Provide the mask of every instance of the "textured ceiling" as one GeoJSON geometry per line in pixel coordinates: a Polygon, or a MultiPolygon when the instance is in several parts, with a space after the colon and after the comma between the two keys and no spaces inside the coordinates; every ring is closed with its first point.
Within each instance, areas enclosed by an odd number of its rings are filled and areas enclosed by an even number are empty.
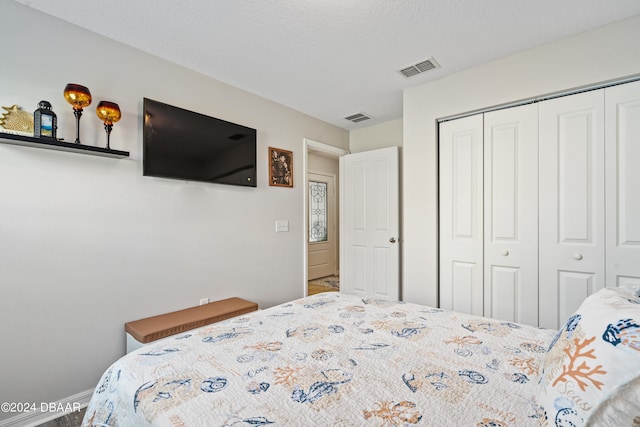
{"type": "Polygon", "coordinates": [[[199,72],[346,129],[353,129],[402,117],[402,90],[489,61],[635,15],[640,14],[640,1],[632,0],[260,0],[15,0],[28,6],[199,72]],[[432,57],[440,64],[440,68],[409,78],[403,77],[397,70],[432,57]],[[363,111],[375,118],[354,125],[342,117],[363,111]]]}

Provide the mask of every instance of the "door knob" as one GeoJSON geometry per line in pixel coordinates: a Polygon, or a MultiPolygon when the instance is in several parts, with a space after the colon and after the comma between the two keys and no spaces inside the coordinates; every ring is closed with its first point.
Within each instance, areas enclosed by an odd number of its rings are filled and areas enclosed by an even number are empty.
{"type": "Polygon", "coordinates": [[[500,253],[504,256],[508,256],[509,255],[509,251],[505,250],[500,253]]]}
{"type": "Polygon", "coordinates": [[[575,253],[577,254],[573,254],[575,255],[573,256],[575,260],[582,260],[583,258],[582,254],[575,253]]]}
{"type": "Polygon", "coordinates": [[[396,241],[395,237],[391,237],[389,240],[390,243],[395,243],[396,241]]]}

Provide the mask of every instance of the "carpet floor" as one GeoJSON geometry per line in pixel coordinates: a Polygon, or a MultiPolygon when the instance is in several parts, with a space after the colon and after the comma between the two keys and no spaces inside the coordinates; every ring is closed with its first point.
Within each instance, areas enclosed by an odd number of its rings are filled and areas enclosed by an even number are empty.
{"type": "Polygon", "coordinates": [[[52,420],[39,425],[38,427],[80,427],[86,410],[86,406],[79,411],[70,413],[52,420]]]}

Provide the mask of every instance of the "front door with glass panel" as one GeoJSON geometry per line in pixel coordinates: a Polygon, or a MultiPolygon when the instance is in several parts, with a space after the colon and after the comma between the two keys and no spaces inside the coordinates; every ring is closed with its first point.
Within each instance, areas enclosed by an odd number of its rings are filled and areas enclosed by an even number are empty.
{"type": "Polygon", "coordinates": [[[310,280],[335,274],[337,257],[336,250],[335,227],[335,198],[334,177],[327,175],[308,173],[309,192],[308,245],[308,279],[310,280]]]}

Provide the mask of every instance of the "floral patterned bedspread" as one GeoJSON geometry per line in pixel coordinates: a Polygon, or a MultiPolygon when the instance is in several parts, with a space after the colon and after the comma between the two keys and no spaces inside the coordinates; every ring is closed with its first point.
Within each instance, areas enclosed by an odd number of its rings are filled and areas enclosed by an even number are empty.
{"type": "Polygon", "coordinates": [[[267,425],[290,426],[441,426],[522,427],[539,425],[538,412],[534,397],[538,375],[538,367],[556,332],[413,304],[364,298],[340,293],[326,293],[312,296],[194,330],[158,341],[129,354],[116,362],[105,372],[94,392],[83,422],[84,426],[258,426],[267,425]]]}

